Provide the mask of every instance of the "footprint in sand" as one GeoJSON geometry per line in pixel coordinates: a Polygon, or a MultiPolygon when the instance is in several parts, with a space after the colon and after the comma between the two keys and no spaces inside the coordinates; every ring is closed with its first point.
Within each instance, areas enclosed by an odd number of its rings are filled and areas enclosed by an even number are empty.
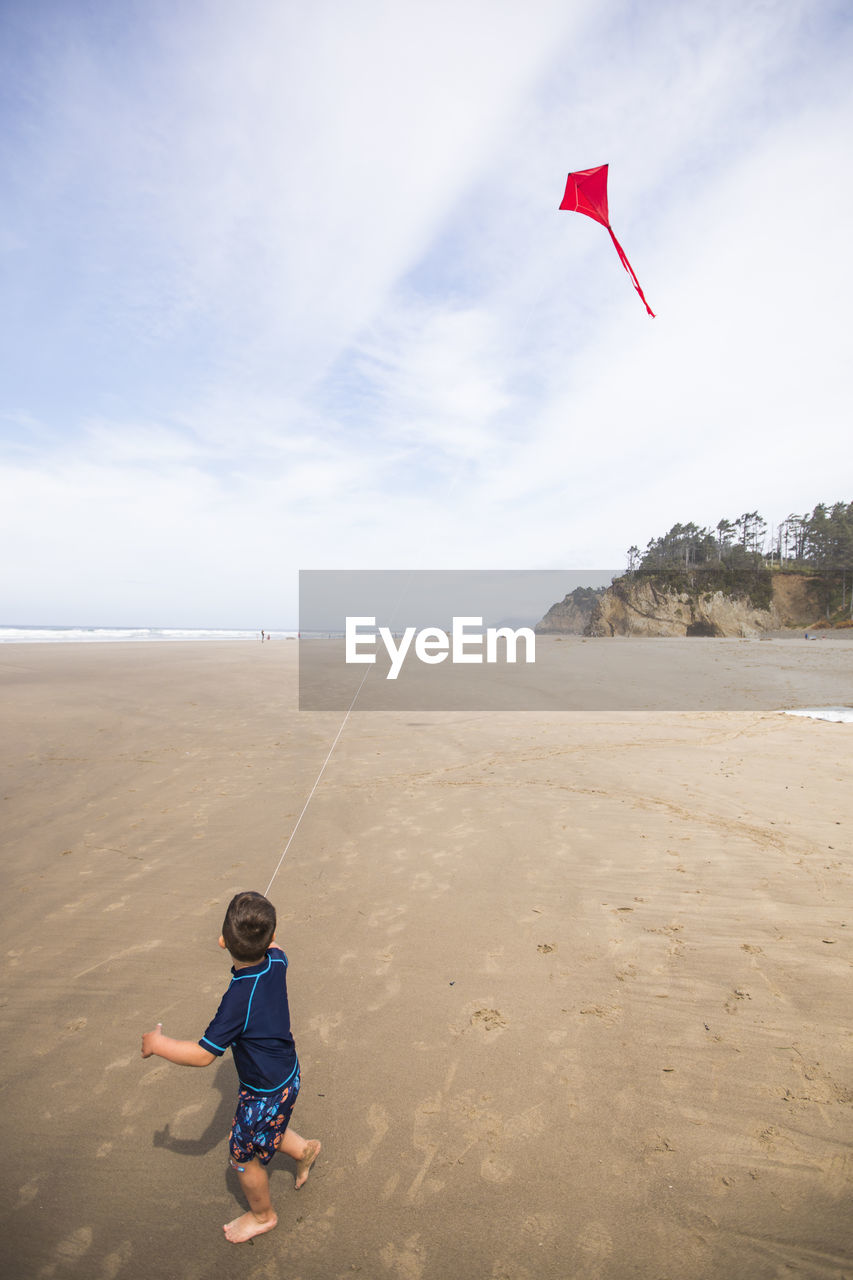
{"type": "Polygon", "coordinates": [[[522,1224],[522,1231],[538,1243],[554,1236],[558,1230],[559,1220],[555,1215],[544,1213],[535,1213],[525,1218],[522,1224]]]}
{"type": "Polygon", "coordinates": [[[380,1252],[380,1257],[386,1269],[395,1273],[402,1280],[419,1280],[424,1272],[425,1264],[419,1235],[416,1233],[397,1246],[393,1241],[386,1244],[380,1252]]]}
{"type": "MultiPolygon", "coordinates": [[[[337,1225],[335,1221],[336,1209],[331,1205],[322,1216],[300,1216],[297,1220],[297,1228],[290,1236],[288,1240],[289,1267],[287,1272],[283,1272],[281,1261],[274,1259],[263,1269],[253,1270],[246,1280],[281,1280],[282,1275],[292,1272],[297,1275],[305,1274],[296,1263],[297,1259],[309,1260],[328,1255],[331,1241],[337,1225]]],[[[211,1272],[205,1271],[199,1280],[208,1280],[211,1272]]]]}
{"type": "Polygon", "coordinates": [[[147,1086],[156,1081],[161,1077],[167,1074],[169,1069],[165,1066],[160,1066],[148,1071],[139,1082],[141,1086],[147,1086]]]}
{"type": "Polygon", "coordinates": [[[375,976],[381,977],[387,972],[394,960],[394,956],[393,951],[388,950],[375,954],[376,967],[374,971],[375,976]]]}
{"type": "Polygon", "coordinates": [[[368,1111],[367,1121],[373,1135],[367,1145],[361,1148],[356,1154],[356,1160],[359,1165],[363,1164],[370,1160],[377,1149],[384,1139],[389,1129],[389,1122],[387,1113],[384,1108],[377,1104],[372,1104],[368,1111]]]}
{"type": "Polygon", "coordinates": [[[18,1198],[15,1205],[15,1209],[19,1209],[32,1202],[38,1192],[39,1179],[37,1177],[32,1179],[20,1188],[18,1194],[18,1198]]]}
{"type": "Polygon", "coordinates": [[[611,1026],[621,1019],[623,1012],[622,1008],[618,1006],[604,1006],[596,1004],[581,1007],[579,1011],[581,1015],[591,1015],[599,1019],[607,1026],[611,1026]]]}
{"type": "Polygon", "coordinates": [[[586,1268],[579,1274],[589,1277],[597,1276],[612,1252],[613,1248],[612,1237],[606,1226],[600,1222],[590,1222],[584,1229],[578,1239],[578,1245],[586,1259],[586,1268]]]}
{"type": "Polygon", "coordinates": [[[68,1264],[77,1262],[86,1255],[91,1247],[93,1239],[93,1229],[87,1226],[78,1228],[63,1239],[57,1246],[54,1255],[57,1262],[43,1269],[40,1275],[45,1280],[54,1274],[56,1269],[56,1263],[68,1264]]]}
{"type": "Polygon", "coordinates": [[[499,1010],[482,1008],[475,1011],[471,1017],[471,1025],[479,1027],[488,1032],[505,1029],[507,1025],[506,1021],[499,1010]]]}
{"type": "Polygon", "coordinates": [[[389,933],[404,927],[400,917],[406,913],[407,907],[400,905],[384,905],[373,910],[367,921],[368,928],[376,928],[384,926],[389,933]]]}
{"type": "Polygon", "coordinates": [[[120,1272],[129,1261],[132,1255],[132,1241],[126,1240],[121,1243],[118,1249],[106,1256],[101,1265],[98,1280],[116,1280],[120,1272]]]}
{"type": "Polygon", "coordinates": [[[123,1068],[128,1066],[137,1060],[135,1055],[129,1055],[115,1060],[104,1067],[104,1072],[110,1071],[119,1068],[123,1068]]]}
{"type": "Polygon", "coordinates": [[[401,979],[395,975],[385,982],[385,991],[376,1001],[366,1006],[369,1013],[376,1012],[399,994],[402,986],[401,979]]]}
{"type": "Polygon", "coordinates": [[[343,1021],[343,1015],[340,1011],[333,1015],[321,1014],[315,1015],[308,1023],[309,1030],[316,1033],[323,1044],[328,1045],[332,1034],[343,1021]]]}
{"type": "MultiPolygon", "coordinates": [[[[146,1103],[144,1097],[140,1096],[134,1096],[127,1099],[123,1105],[120,1113],[122,1117],[129,1118],[134,1117],[146,1109],[146,1103]]],[[[145,1083],[144,1077],[140,1082],[140,1087],[144,1087],[145,1083]]]]}

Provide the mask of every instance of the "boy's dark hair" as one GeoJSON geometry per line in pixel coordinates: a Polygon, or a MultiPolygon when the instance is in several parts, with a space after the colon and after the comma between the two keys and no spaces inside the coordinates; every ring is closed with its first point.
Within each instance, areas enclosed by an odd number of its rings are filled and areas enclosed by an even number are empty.
{"type": "Polygon", "coordinates": [[[245,891],[235,895],[228,906],[223,924],[222,933],[225,944],[232,957],[242,963],[255,963],[262,960],[275,932],[276,926],[276,912],[274,906],[262,894],[252,891],[245,891]]]}

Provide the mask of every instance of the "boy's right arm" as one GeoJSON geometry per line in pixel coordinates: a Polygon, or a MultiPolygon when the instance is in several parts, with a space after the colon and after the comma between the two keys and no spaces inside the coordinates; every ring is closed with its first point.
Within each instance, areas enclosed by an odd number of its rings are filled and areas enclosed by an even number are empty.
{"type": "Polygon", "coordinates": [[[154,1030],[143,1034],[141,1051],[143,1059],[155,1055],[180,1065],[203,1067],[209,1065],[215,1058],[214,1054],[206,1050],[198,1042],[178,1040],[164,1035],[162,1031],[162,1024],[158,1024],[154,1030]]]}

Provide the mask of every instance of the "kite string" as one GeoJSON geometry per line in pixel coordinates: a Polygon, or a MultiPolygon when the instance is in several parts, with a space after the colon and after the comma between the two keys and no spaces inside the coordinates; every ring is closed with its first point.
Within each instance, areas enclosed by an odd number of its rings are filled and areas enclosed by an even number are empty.
{"type": "Polygon", "coordinates": [[[343,719],[309,794],[292,830],[288,840],[263,895],[267,896],[305,814],[343,731],[365,681],[372,667],[368,666],[343,719]]]}

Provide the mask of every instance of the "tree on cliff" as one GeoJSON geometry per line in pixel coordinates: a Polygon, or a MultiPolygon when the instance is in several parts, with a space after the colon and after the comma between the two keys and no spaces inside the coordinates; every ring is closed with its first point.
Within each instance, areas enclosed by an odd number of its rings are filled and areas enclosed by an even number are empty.
{"type": "Polygon", "coordinates": [[[715,537],[709,530],[700,528],[692,522],[685,525],[677,524],[666,534],[649,542],[639,567],[643,569],[659,569],[677,566],[687,568],[700,566],[719,561],[719,552],[715,537]]]}
{"type": "Polygon", "coordinates": [[[767,528],[767,524],[758,511],[744,513],[734,521],[735,528],[740,531],[740,545],[745,552],[759,555],[763,552],[767,528]]]}
{"type": "Polygon", "coordinates": [[[725,553],[729,551],[733,543],[735,535],[735,525],[729,520],[724,518],[719,521],[716,527],[718,557],[721,561],[725,553]]]}
{"type": "MultiPolygon", "coordinates": [[[[744,512],[734,520],[722,518],[713,530],[700,527],[693,523],[674,525],[669,532],[650,541],[638,565],[629,563],[629,567],[650,570],[723,566],[729,569],[744,570],[759,568],[765,564],[768,524],[758,511],[744,512]]],[[[801,515],[793,513],[779,523],[769,554],[771,563],[775,552],[782,566],[806,571],[833,572],[841,571],[853,579],[853,503],[840,502],[830,506],[820,502],[812,512],[801,515]]]]}

